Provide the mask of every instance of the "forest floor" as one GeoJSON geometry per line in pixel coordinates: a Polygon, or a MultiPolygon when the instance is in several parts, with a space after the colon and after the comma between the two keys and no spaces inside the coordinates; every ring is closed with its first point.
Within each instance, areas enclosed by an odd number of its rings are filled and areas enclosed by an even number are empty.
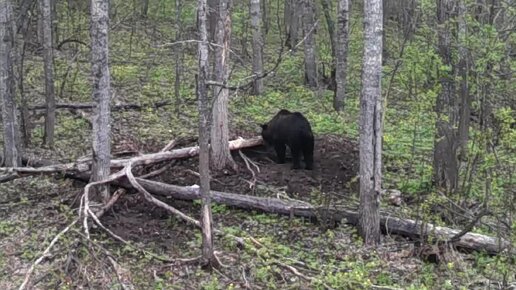
{"type": "MultiPolygon", "coordinates": [[[[129,279],[137,289],[366,289],[383,286],[391,289],[481,289],[492,282],[475,277],[471,269],[475,258],[452,250],[446,254],[448,263],[435,264],[423,262],[417,255],[415,244],[405,238],[394,236],[384,236],[380,247],[374,251],[363,247],[355,228],[342,223],[336,227],[318,224],[311,220],[240,210],[217,204],[213,205],[214,226],[225,234],[215,235],[215,250],[223,266],[210,272],[201,269],[197,263],[183,260],[200,256],[200,230],[161,209],[146,203],[141,196],[130,192],[121,198],[102,219],[103,226],[128,242],[119,242],[98,227],[91,229],[91,241],[84,240],[83,231],[78,228],[66,233],[31,277],[32,289],[120,289],[119,280],[129,279]],[[113,258],[120,267],[115,271],[109,258],[113,258]],[[244,245],[236,242],[235,237],[241,237],[244,245]]],[[[270,197],[291,198],[328,206],[357,204],[357,186],[358,159],[357,144],[353,141],[333,135],[318,135],[316,139],[315,170],[291,170],[290,158],[286,164],[275,164],[274,154],[263,146],[242,150],[260,169],[253,184],[253,176],[237,151],[232,153],[241,171],[236,174],[214,174],[211,184],[213,190],[270,197]]],[[[75,206],[85,184],[59,178],[30,177],[15,181],[3,194],[0,203],[0,289],[13,289],[19,286],[29,267],[59,231],[78,215],[75,206]],[[35,193],[34,188],[46,189],[35,193]]],[[[166,183],[184,186],[198,184],[198,157],[178,160],[169,170],[155,179],[166,183]]],[[[165,201],[194,218],[199,218],[200,203],[169,199],[165,201]]],[[[158,151],[162,145],[148,144],[147,150],[158,151]]],[[[182,141],[175,148],[193,145],[190,141],[182,141]]],[[[238,136],[250,137],[256,133],[239,132],[238,136]]]]}

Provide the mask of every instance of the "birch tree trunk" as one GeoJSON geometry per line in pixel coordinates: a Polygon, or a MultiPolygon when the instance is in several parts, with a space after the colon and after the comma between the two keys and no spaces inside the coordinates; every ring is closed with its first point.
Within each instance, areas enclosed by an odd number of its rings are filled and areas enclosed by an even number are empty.
{"type": "Polygon", "coordinates": [[[44,57],[45,86],[46,106],[45,126],[44,135],[44,144],[52,149],[54,145],[54,137],[55,119],[56,115],[55,110],[55,94],[53,64],[53,48],[52,23],[51,0],[39,0],[42,22],[43,53],[44,57]]]}
{"type": "Polygon", "coordinates": [[[309,87],[314,88],[318,87],[318,80],[316,48],[315,33],[315,29],[314,24],[315,24],[313,0],[303,0],[303,31],[305,39],[304,44],[305,82],[309,87]]]}
{"type": "MultiPolygon", "coordinates": [[[[260,21],[261,20],[260,9],[260,0],[250,0],[250,9],[251,25],[253,41],[252,48],[253,46],[253,59],[252,64],[253,72],[252,70],[253,75],[257,76],[261,76],[263,72],[263,58],[262,54],[263,44],[263,40],[260,21]]],[[[253,94],[258,95],[262,94],[263,90],[263,78],[258,78],[253,83],[253,94]]]]}
{"type": "Polygon", "coordinates": [[[202,264],[207,266],[214,264],[216,260],[214,255],[213,246],[213,231],[211,207],[210,181],[209,162],[209,109],[206,83],[209,73],[208,36],[207,25],[207,0],[198,0],[198,5],[197,26],[200,39],[198,46],[198,63],[197,92],[199,115],[199,163],[200,185],[200,190],[202,206],[201,212],[202,216],[201,222],[202,228],[202,264]]]}
{"type": "MultiPolygon", "coordinates": [[[[228,112],[229,90],[222,87],[215,86],[212,91],[213,95],[212,119],[211,134],[211,166],[216,170],[221,170],[227,167],[236,169],[236,165],[233,160],[228,145],[229,138],[228,117],[228,112]]],[[[217,44],[214,50],[215,54],[214,79],[218,82],[226,84],[229,76],[229,56],[231,32],[230,4],[230,0],[219,0],[219,7],[217,20],[217,27],[215,33],[215,40],[217,44]]]]}
{"type": "Polygon", "coordinates": [[[17,110],[15,100],[14,73],[13,65],[14,53],[14,37],[15,33],[13,13],[13,8],[10,0],[0,0],[0,93],[2,112],[3,136],[3,150],[4,156],[3,165],[10,167],[15,167],[21,165],[21,159],[19,131],[19,127],[17,117],[17,110]]]}
{"type": "MultiPolygon", "coordinates": [[[[109,62],[108,33],[109,29],[108,0],[91,0],[91,28],[90,33],[91,37],[92,68],[93,85],[92,98],[95,104],[93,122],[93,161],[91,181],[98,181],[106,178],[110,172],[110,127],[110,72],[108,66],[109,62]]],[[[97,193],[105,204],[110,198],[109,185],[97,186],[97,193]]]]}
{"type": "Polygon", "coordinates": [[[336,111],[340,111],[343,109],[346,92],[347,64],[349,29],[349,0],[338,0],[337,17],[336,53],[336,72],[335,76],[336,80],[336,88],[333,105],[336,111]]]}
{"type": "Polygon", "coordinates": [[[377,245],[380,241],[380,219],[379,212],[381,187],[382,145],[382,134],[381,129],[382,111],[381,88],[382,58],[382,0],[364,0],[364,49],[363,62],[360,122],[360,194],[359,217],[359,229],[366,245],[377,245]]]}

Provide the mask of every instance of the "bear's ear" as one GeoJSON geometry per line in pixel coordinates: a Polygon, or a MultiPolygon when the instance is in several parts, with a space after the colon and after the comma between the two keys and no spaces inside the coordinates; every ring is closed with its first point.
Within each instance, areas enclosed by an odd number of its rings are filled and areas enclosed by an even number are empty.
{"type": "Polygon", "coordinates": [[[268,128],[268,124],[261,124],[260,127],[264,130],[266,130],[268,128]]]}

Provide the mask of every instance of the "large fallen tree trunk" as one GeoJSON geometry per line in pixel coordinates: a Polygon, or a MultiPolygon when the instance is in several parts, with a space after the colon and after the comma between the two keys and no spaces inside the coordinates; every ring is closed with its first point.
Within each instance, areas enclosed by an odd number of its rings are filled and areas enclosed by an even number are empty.
{"type": "MultiPolygon", "coordinates": [[[[39,174],[65,173],[70,174],[90,171],[91,159],[85,159],[85,160],[64,164],[47,165],[51,162],[43,160],[39,161],[35,160],[30,161],[35,165],[40,164],[45,165],[41,167],[0,167],[0,172],[5,173],[0,176],[0,183],[9,181],[27,176],[39,174]]],[[[122,168],[130,162],[141,165],[149,165],[175,159],[188,158],[198,155],[199,151],[199,146],[192,146],[168,151],[141,155],[133,158],[115,159],[111,159],[111,167],[116,168],[122,168]]],[[[263,145],[262,137],[255,137],[250,139],[246,139],[240,138],[229,142],[229,150],[235,150],[263,145]]]]}
{"type": "MultiPolygon", "coordinates": [[[[337,222],[344,221],[355,226],[358,222],[358,214],[356,211],[344,209],[330,209],[322,207],[316,207],[304,202],[285,200],[274,198],[268,198],[215,191],[211,191],[211,197],[213,202],[248,210],[260,210],[266,212],[294,216],[313,218],[316,220],[322,215],[337,222]]],[[[460,231],[445,227],[441,227],[430,224],[423,224],[415,220],[392,217],[380,216],[381,227],[384,233],[401,235],[415,239],[422,238],[422,236],[431,236],[443,241],[447,241],[456,236],[460,231]]],[[[496,254],[511,247],[510,243],[501,239],[474,233],[466,233],[457,240],[454,244],[459,248],[469,250],[484,251],[491,254],[496,254]]],[[[200,195],[198,186],[191,186],[187,187],[172,185],[144,179],[135,178],[142,187],[150,193],[161,196],[166,196],[183,200],[193,200],[200,199],[200,195]]],[[[121,187],[131,188],[131,185],[125,180],[118,180],[113,183],[121,187]]],[[[85,173],[74,177],[83,180],[88,180],[89,176],[85,173]]]]}
{"type": "MultiPolygon", "coordinates": [[[[112,111],[131,110],[141,110],[144,108],[159,108],[173,104],[169,101],[161,101],[151,104],[142,104],[144,105],[136,104],[122,104],[112,105],[111,108],[112,111]]],[[[83,110],[88,110],[93,109],[95,105],[92,103],[56,103],[56,109],[62,109],[83,110]]],[[[46,105],[36,105],[28,107],[28,110],[34,111],[37,110],[42,110],[46,109],[46,105]]]]}

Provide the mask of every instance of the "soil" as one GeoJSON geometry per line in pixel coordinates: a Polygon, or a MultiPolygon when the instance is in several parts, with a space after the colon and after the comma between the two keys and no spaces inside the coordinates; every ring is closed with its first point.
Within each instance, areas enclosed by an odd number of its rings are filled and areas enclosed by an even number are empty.
{"type": "MultiPolygon", "coordinates": [[[[265,195],[269,192],[284,192],[293,197],[308,201],[312,193],[316,192],[337,195],[349,195],[354,189],[353,179],[358,175],[358,153],[356,143],[340,136],[326,135],[316,137],[315,142],[314,158],[315,162],[313,170],[291,170],[291,154],[287,151],[287,162],[283,164],[277,164],[274,150],[265,146],[254,147],[241,150],[243,154],[259,167],[259,173],[254,165],[249,164],[250,169],[254,172],[256,181],[253,181],[253,175],[238,151],[233,151],[233,159],[237,163],[239,171],[236,175],[228,171],[213,173],[211,185],[212,190],[242,194],[265,195]]],[[[199,183],[196,173],[198,169],[198,158],[181,160],[179,165],[174,166],[169,172],[161,177],[161,182],[180,185],[191,185],[199,183]]]]}
{"type": "MultiPolygon", "coordinates": [[[[239,172],[235,174],[227,171],[213,174],[211,184],[211,190],[243,194],[285,198],[289,197],[320,205],[322,195],[327,198],[323,201],[328,203],[328,196],[332,201],[340,200],[356,191],[357,186],[354,180],[358,172],[358,153],[356,143],[339,136],[326,135],[316,137],[315,141],[314,160],[314,170],[291,170],[291,157],[287,149],[287,164],[276,164],[274,151],[262,146],[243,149],[242,153],[254,164],[259,167],[259,173],[254,165],[249,165],[255,174],[255,178],[238,152],[233,151],[233,157],[239,168],[239,172]]],[[[170,214],[159,208],[154,208],[143,200],[140,195],[127,195],[122,202],[117,202],[114,207],[115,216],[108,214],[105,218],[105,224],[115,233],[124,238],[141,242],[151,241],[170,245],[170,237],[157,234],[172,235],[177,243],[179,238],[186,242],[192,238],[185,233],[177,234],[180,228],[163,231],[163,219],[169,218],[170,214]]],[[[198,174],[198,157],[180,160],[176,160],[174,166],[159,177],[154,179],[165,183],[188,186],[199,183],[198,174]]],[[[200,211],[189,202],[168,200],[173,206],[194,216],[200,211]]],[[[224,219],[226,225],[231,222],[240,223],[237,219],[226,219],[214,213],[214,219],[224,219]]],[[[176,148],[196,145],[190,141],[182,141],[176,148]]]]}

